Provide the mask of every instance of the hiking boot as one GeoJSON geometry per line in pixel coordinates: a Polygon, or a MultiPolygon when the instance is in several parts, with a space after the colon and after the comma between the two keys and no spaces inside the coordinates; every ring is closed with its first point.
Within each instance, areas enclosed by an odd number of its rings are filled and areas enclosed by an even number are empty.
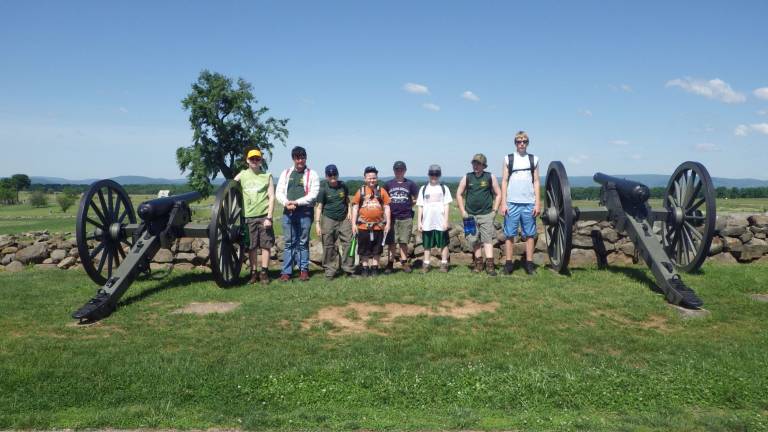
{"type": "Polygon", "coordinates": [[[355,273],[356,272],[344,272],[345,276],[349,278],[358,278],[362,277],[360,275],[355,273]]]}
{"type": "Polygon", "coordinates": [[[300,281],[304,282],[309,280],[309,275],[308,271],[304,270],[303,269],[300,273],[299,278],[300,281]]]}
{"type": "Polygon", "coordinates": [[[474,265],[473,272],[476,273],[480,273],[483,269],[483,262],[482,258],[474,258],[474,265]]]}
{"type": "Polygon", "coordinates": [[[506,260],[504,266],[504,274],[509,275],[510,275],[513,273],[514,267],[513,261],[509,260],[506,260]]]}
{"type": "Polygon", "coordinates": [[[369,268],[367,267],[362,267],[361,272],[361,276],[364,277],[369,277],[369,268]]]}
{"type": "Polygon", "coordinates": [[[449,270],[449,264],[447,263],[441,263],[440,268],[440,272],[445,273],[447,273],[449,270]]]}
{"type": "Polygon", "coordinates": [[[535,274],[535,270],[533,262],[531,261],[526,260],[523,264],[525,270],[528,275],[532,275],[535,274]]]}
{"type": "Polygon", "coordinates": [[[388,261],[388,262],[383,272],[383,273],[388,275],[389,274],[393,273],[393,268],[394,262],[392,261],[388,261]]]}
{"type": "Polygon", "coordinates": [[[378,266],[374,266],[370,267],[370,275],[371,277],[375,277],[378,276],[379,268],[378,266]]]}
{"type": "Polygon", "coordinates": [[[280,278],[278,279],[282,282],[286,282],[290,281],[291,277],[291,275],[287,274],[281,274],[280,278]]]}
{"type": "Polygon", "coordinates": [[[423,274],[427,274],[430,270],[430,265],[428,264],[423,264],[421,269],[421,273],[423,274]]]}
{"type": "Polygon", "coordinates": [[[496,276],[497,274],[495,270],[495,266],[492,258],[488,258],[490,259],[486,259],[485,266],[486,271],[487,275],[492,276],[496,276]]]}
{"type": "Polygon", "coordinates": [[[250,280],[249,278],[248,284],[254,284],[258,282],[259,280],[259,274],[256,272],[252,272],[251,275],[250,280]]]}
{"type": "Polygon", "coordinates": [[[267,271],[261,271],[259,274],[259,280],[262,285],[266,285],[269,284],[269,277],[267,271]]]}
{"type": "Polygon", "coordinates": [[[407,273],[411,273],[412,271],[412,269],[408,261],[401,261],[401,267],[403,272],[407,273]]]}

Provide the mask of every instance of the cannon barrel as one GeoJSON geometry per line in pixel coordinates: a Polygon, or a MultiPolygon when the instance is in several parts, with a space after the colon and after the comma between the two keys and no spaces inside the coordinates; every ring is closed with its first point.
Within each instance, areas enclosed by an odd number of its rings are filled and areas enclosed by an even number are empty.
{"type": "Polygon", "coordinates": [[[650,196],[650,189],[645,185],[638,182],[622,178],[612,176],[598,172],[593,177],[594,181],[604,186],[609,182],[615,184],[616,189],[622,199],[627,199],[634,203],[639,204],[645,203],[650,196]]]}
{"type": "Polygon", "coordinates": [[[141,219],[147,222],[155,220],[168,215],[176,203],[181,202],[187,203],[198,200],[203,196],[198,192],[189,192],[183,194],[149,200],[144,202],[139,205],[137,213],[141,219]]]}

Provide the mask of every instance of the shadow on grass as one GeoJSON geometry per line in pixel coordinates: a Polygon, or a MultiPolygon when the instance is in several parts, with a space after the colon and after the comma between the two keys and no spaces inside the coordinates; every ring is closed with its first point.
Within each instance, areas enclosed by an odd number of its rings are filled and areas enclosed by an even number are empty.
{"type": "Polygon", "coordinates": [[[162,279],[149,279],[152,280],[164,280],[156,286],[126,298],[120,301],[119,306],[127,306],[145,299],[160,292],[181,287],[188,286],[193,283],[213,281],[213,275],[206,273],[196,273],[188,272],[173,276],[169,273],[162,279]]]}

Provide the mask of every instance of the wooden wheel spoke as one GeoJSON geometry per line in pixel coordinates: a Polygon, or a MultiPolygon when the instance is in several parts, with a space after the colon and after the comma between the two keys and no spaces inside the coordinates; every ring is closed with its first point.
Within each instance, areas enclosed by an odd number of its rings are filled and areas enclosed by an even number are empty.
{"type": "Polygon", "coordinates": [[[108,224],[107,220],[102,213],[93,200],[91,200],[89,204],[90,204],[90,206],[94,211],[99,219],[101,220],[103,224],[108,224]]]}
{"type": "MultiPolygon", "coordinates": [[[[102,192],[100,188],[97,194],[99,198],[99,200],[101,204],[102,209],[109,211],[102,192]]],[[[106,212],[104,212],[104,217],[109,216],[109,219],[105,220],[105,224],[108,224],[111,220],[111,215],[106,212]]]]}
{"type": "Polygon", "coordinates": [[[100,260],[97,268],[97,272],[100,273],[102,272],[106,259],[109,254],[107,249],[105,248],[102,252],[100,260]]]}
{"type": "Polygon", "coordinates": [[[86,217],[86,221],[94,225],[102,230],[106,230],[105,226],[104,225],[97,222],[90,218],[86,217]]]}
{"type": "Polygon", "coordinates": [[[98,253],[104,248],[104,243],[99,243],[89,255],[90,256],[90,260],[93,260],[98,253]]]}

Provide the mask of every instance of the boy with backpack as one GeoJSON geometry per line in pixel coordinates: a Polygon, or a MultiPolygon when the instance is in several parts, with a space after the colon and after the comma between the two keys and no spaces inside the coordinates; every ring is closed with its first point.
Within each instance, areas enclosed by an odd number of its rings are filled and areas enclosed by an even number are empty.
{"type": "Polygon", "coordinates": [[[351,277],[354,273],[354,258],[348,255],[352,237],[352,227],[350,222],[349,191],[346,184],[338,179],[339,173],[337,167],[332,164],[325,168],[326,181],[321,183],[315,210],[315,222],[317,235],[321,238],[324,251],[322,264],[325,271],[326,279],[333,279],[338,271],[339,263],[339,249],[336,245],[337,239],[340,243],[341,255],[341,266],[344,273],[351,277]]]}
{"type": "Polygon", "coordinates": [[[248,229],[250,242],[249,257],[251,272],[251,277],[248,283],[252,284],[258,281],[262,284],[269,284],[269,278],[267,273],[270,256],[270,251],[275,241],[272,219],[275,195],[272,175],[262,170],[262,152],[256,148],[247,152],[246,159],[249,168],[235,175],[234,180],[240,182],[242,190],[244,215],[248,229]],[[260,249],[260,267],[258,264],[257,253],[260,249]]]}
{"type": "Polygon", "coordinates": [[[424,253],[422,273],[427,273],[430,268],[430,255],[432,247],[440,250],[441,256],[440,272],[448,272],[448,250],[449,208],[452,201],[450,190],[440,182],[441,170],[440,165],[431,165],[428,171],[429,183],[421,187],[419,191],[416,205],[418,206],[418,228],[422,233],[422,241],[424,253]]]}
{"type": "Polygon", "coordinates": [[[388,234],[386,242],[389,246],[389,258],[385,273],[391,273],[399,251],[399,258],[402,270],[408,274],[412,271],[408,261],[408,245],[412,233],[414,212],[413,208],[419,188],[413,181],[405,178],[406,164],[402,161],[396,161],[393,166],[394,178],[386,183],[384,187],[391,199],[390,205],[393,228],[388,234]]]}
{"type": "Polygon", "coordinates": [[[520,130],[515,137],[516,152],[511,153],[505,157],[503,167],[502,197],[500,211],[504,214],[505,252],[506,261],[504,268],[505,274],[511,274],[513,270],[513,244],[519,226],[526,244],[526,259],[523,264],[526,273],[530,275],[535,272],[532,261],[534,249],[534,238],[536,234],[536,225],[535,218],[540,214],[540,181],[537,157],[527,153],[529,138],[526,132],[520,130]]]}
{"type": "Polygon", "coordinates": [[[496,231],[494,225],[494,219],[501,201],[501,195],[499,185],[495,176],[485,170],[487,166],[487,160],[484,154],[478,153],[472,159],[471,163],[473,171],[468,173],[461,179],[457,191],[457,203],[463,219],[473,218],[475,223],[475,233],[467,235],[467,240],[473,249],[474,266],[473,271],[477,273],[481,272],[484,266],[488,275],[492,276],[496,275],[493,253],[493,244],[496,238],[496,231]],[[482,252],[485,252],[485,264],[483,261],[482,252]]]}
{"type": "Polygon", "coordinates": [[[364,169],[364,184],[355,194],[352,201],[351,219],[353,223],[352,231],[357,236],[358,252],[362,266],[361,273],[363,277],[378,275],[379,265],[379,259],[382,253],[386,233],[390,230],[391,215],[390,210],[390,195],[378,185],[378,171],[373,165],[364,169]]]}

